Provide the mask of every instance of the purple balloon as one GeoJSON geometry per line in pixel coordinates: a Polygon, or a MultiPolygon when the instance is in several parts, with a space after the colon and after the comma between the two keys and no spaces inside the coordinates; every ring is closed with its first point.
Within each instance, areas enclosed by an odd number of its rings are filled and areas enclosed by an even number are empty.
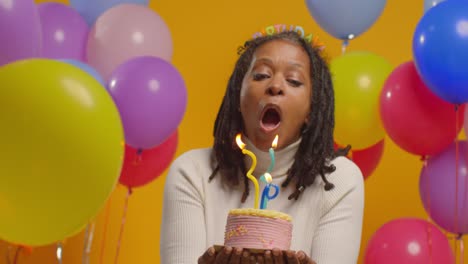
{"type": "Polygon", "coordinates": [[[458,142],[458,167],[456,166],[457,154],[455,143],[440,153],[429,158],[427,162],[427,166],[422,168],[419,184],[420,196],[426,211],[436,223],[447,231],[458,234],[464,234],[468,233],[468,186],[466,186],[468,178],[468,142],[464,140],[458,142]],[[458,183],[455,175],[458,169],[458,183]]]}
{"type": "Polygon", "coordinates": [[[39,14],[41,22],[42,32],[42,56],[47,58],[58,59],[71,59],[85,61],[85,52],[87,39],[89,28],[86,22],[77,11],[66,5],[58,3],[43,3],[38,5],[39,14]]]}
{"type": "Polygon", "coordinates": [[[176,130],[184,115],[187,102],[187,94],[183,78],[176,69],[168,62],[160,58],[148,56],[144,56],[131,59],[120,65],[116,69],[111,75],[109,82],[108,89],[115,102],[120,113],[124,129],[126,143],[131,146],[138,149],[150,149],[162,143],[176,130]]]}
{"type": "Polygon", "coordinates": [[[37,10],[37,8],[33,0],[4,0],[0,2],[0,66],[17,60],[34,57],[39,57],[41,50],[41,33],[39,16],[37,10]]]}

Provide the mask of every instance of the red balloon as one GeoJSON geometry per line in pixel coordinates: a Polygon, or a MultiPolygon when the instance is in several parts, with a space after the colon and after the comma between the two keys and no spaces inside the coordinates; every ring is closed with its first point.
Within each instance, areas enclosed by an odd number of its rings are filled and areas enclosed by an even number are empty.
{"type": "Polygon", "coordinates": [[[136,149],[127,145],[125,147],[125,157],[123,166],[119,181],[121,184],[130,188],[143,186],[160,176],[173,160],[177,148],[178,140],[177,130],[167,139],[161,144],[153,148],[141,151],[141,153],[136,149]]]}
{"type": "Polygon", "coordinates": [[[448,240],[442,232],[434,225],[424,220],[415,218],[402,218],[390,221],[377,230],[368,243],[365,254],[365,264],[384,264],[407,263],[417,264],[438,263],[451,264],[455,263],[454,257],[448,240]]]}
{"type": "MultiPolygon", "coordinates": [[[[384,148],[384,138],[382,140],[373,145],[369,147],[364,149],[356,150],[351,149],[349,152],[347,157],[353,161],[360,169],[365,179],[367,179],[374,171],[377,167],[382,157],[384,148]]],[[[335,149],[339,147],[340,149],[344,147],[335,143],[335,149]]]]}
{"type": "Polygon", "coordinates": [[[448,147],[454,140],[463,126],[464,114],[465,105],[460,105],[458,111],[455,113],[455,105],[448,103],[432,93],[420,78],[412,61],[399,65],[388,77],[381,92],[380,101],[380,113],[384,128],[391,139],[399,146],[406,151],[414,154],[423,156],[436,154],[448,147]],[[456,130],[457,122],[456,118],[458,118],[458,127],[456,130]]]}

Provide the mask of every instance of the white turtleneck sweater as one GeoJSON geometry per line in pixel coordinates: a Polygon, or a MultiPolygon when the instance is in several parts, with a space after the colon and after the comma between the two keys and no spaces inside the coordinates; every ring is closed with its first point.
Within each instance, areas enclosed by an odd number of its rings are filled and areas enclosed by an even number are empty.
{"type": "MultiPolygon", "coordinates": [[[[164,195],[163,218],[161,229],[160,253],[162,264],[193,264],[211,245],[223,245],[226,220],[230,208],[254,208],[254,186],[250,184],[250,193],[245,203],[240,203],[243,192],[243,183],[235,187],[224,184],[219,174],[209,183],[208,179],[212,172],[211,159],[212,148],[192,150],[183,154],[174,161],[166,179],[164,195]]],[[[291,183],[285,188],[280,188],[279,196],[268,202],[268,209],[280,211],[291,215],[293,220],[292,250],[303,250],[318,264],[346,264],[356,263],[360,249],[364,199],[363,177],[358,167],[351,161],[344,157],[338,157],[331,162],[336,166],[336,171],[326,176],[328,180],[336,186],[330,191],[324,191],[324,184],[320,177],[317,177],[314,184],[306,188],[297,200],[288,200],[288,196],[295,191],[295,183],[291,183]]],[[[300,140],[275,153],[276,163],[272,172],[273,182],[279,186],[286,179],[287,171],[293,163],[300,140]]],[[[248,141],[246,147],[256,155],[258,163],[254,173],[257,178],[264,173],[270,164],[269,153],[258,150],[248,141]]],[[[246,157],[247,169],[251,164],[250,158],[246,157]]],[[[260,180],[260,196],[264,186],[260,180]]]]}

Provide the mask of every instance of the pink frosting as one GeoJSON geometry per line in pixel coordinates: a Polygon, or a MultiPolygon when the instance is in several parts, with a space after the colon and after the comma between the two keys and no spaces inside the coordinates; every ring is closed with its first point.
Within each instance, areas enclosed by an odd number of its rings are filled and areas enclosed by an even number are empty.
{"type": "Polygon", "coordinates": [[[225,233],[225,240],[224,244],[227,246],[236,247],[258,249],[269,249],[278,248],[284,250],[288,250],[290,247],[292,235],[292,222],[281,219],[246,215],[229,215],[227,221],[225,233]]]}

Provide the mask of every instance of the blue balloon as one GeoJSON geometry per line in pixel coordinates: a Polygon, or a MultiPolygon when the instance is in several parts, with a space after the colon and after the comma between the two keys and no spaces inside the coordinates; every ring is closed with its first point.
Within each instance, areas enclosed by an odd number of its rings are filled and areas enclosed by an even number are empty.
{"type": "Polygon", "coordinates": [[[368,28],[374,24],[381,14],[386,4],[386,0],[306,0],[306,4],[310,14],[323,29],[336,38],[344,40],[350,40],[364,33],[368,28]]]}
{"type": "Polygon", "coordinates": [[[96,80],[104,86],[105,86],[105,83],[103,79],[99,73],[94,68],[87,64],[83,62],[71,59],[61,59],[58,61],[61,61],[72,65],[79,68],[95,78],[96,80]]]}
{"type": "Polygon", "coordinates": [[[103,13],[109,9],[117,5],[122,4],[139,4],[147,6],[149,1],[150,0],[90,0],[70,0],[70,4],[73,8],[77,10],[80,15],[85,19],[89,26],[92,26],[98,17],[103,13]]]}
{"type": "Polygon", "coordinates": [[[468,1],[459,1],[449,0],[438,4],[426,12],[419,22],[414,33],[412,44],[414,61],[419,74],[426,85],[439,97],[448,102],[456,104],[460,104],[468,101],[468,1]]]}
{"type": "Polygon", "coordinates": [[[424,0],[424,12],[426,12],[431,8],[435,6],[439,3],[443,1],[446,1],[444,0],[424,0]]]}

